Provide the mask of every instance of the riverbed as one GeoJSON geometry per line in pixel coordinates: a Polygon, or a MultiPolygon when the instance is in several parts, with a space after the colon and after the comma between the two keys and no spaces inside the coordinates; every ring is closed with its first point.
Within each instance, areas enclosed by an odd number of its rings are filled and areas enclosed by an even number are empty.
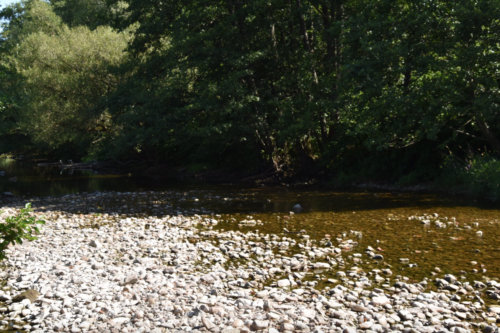
{"type": "MultiPolygon", "coordinates": [[[[244,232],[257,230],[261,233],[281,235],[297,240],[301,237],[300,231],[305,231],[313,242],[320,242],[328,234],[333,241],[354,235],[359,247],[371,246],[378,249],[385,259],[368,265],[390,265],[417,280],[436,272],[436,267],[445,272],[459,274],[469,280],[487,276],[491,278],[500,278],[500,211],[497,203],[450,196],[438,193],[354,190],[350,191],[334,191],[306,186],[283,185],[270,187],[235,184],[212,184],[200,182],[164,182],[139,175],[105,175],[88,171],[75,171],[38,167],[33,164],[3,161],[1,165],[6,174],[0,181],[3,191],[12,193],[40,210],[60,209],[62,213],[79,214],[111,214],[130,217],[147,216],[184,215],[188,216],[218,214],[223,216],[213,230],[237,230],[244,232]],[[95,192],[118,193],[98,197],[88,195],[95,192]],[[260,221],[258,225],[241,223],[246,220],[260,221]],[[139,191],[150,191],[145,195],[133,195],[139,191]],[[398,259],[408,258],[410,266],[398,259]],[[10,177],[17,177],[17,182],[8,182],[10,177]],[[301,210],[293,210],[293,205],[301,205],[301,210]]],[[[291,253],[301,252],[300,247],[291,248],[291,253]]]]}
{"type": "MultiPolygon", "coordinates": [[[[41,233],[41,243],[67,245],[77,228],[85,235],[81,242],[87,256],[96,254],[88,249],[89,235],[135,232],[139,230],[156,238],[163,228],[168,235],[168,223],[176,227],[184,227],[181,238],[192,246],[204,245],[216,249],[213,257],[203,255],[191,262],[200,274],[210,272],[212,266],[230,272],[236,269],[247,270],[250,263],[269,269],[276,265],[283,269],[284,258],[297,258],[299,275],[290,279],[287,272],[276,273],[261,280],[249,275],[240,288],[254,291],[281,288],[278,281],[289,280],[294,286],[289,285],[283,290],[305,289],[329,295],[331,289],[338,285],[354,289],[361,287],[357,280],[361,276],[373,282],[361,288],[367,291],[377,289],[390,295],[397,291],[393,284],[403,281],[409,285],[425,283],[425,291],[439,293],[453,291],[456,286],[464,287],[490,283],[491,292],[480,291],[482,306],[493,306],[497,304],[494,281],[500,278],[499,211],[496,204],[433,193],[421,193],[359,190],[351,191],[334,191],[302,186],[285,185],[272,187],[231,184],[221,185],[199,183],[181,184],[164,184],[157,182],[139,181],[140,187],[133,180],[127,191],[96,190],[83,183],[69,191],[47,197],[47,190],[37,190],[41,197],[26,193],[14,198],[4,198],[2,204],[5,209],[19,209],[30,201],[38,215],[47,215],[50,227],[47,234],[41,233]],[[450,275],[455,278],[453,288],[443,289],[443,285],[434,281],[450,275]],[[255,244],[267,244],[262,253],[251,251],[255,244]],[[245,239],[244,245],[227,243],[232,238],[245,239]]],[[[145,252],[130,254],[129,262],[113,259],[113,266],[141,265],[140,256],[156,258],[155,253],[145,252]]],[[[478,294],[467,292],[454,300],[470,305],[477,301],[478,294]]],[[[106,244],[107,251],[115,253],[123,240],[112,240],[106,244]]],[[[173,261],[158,261],[156,270],[176,266],[173,261]]],[[[15,268],[18,263],[14,260],[8,273],[15,277],[15,268]]],[[[51,186],[48,182],[39,179],[40,185],[36,187],[51,186]]],[[[80,174],[78,179],[89,181],[98,174],[87,178],[80,174]]],[[[476,323],[487,320],[482,317],[472,320],[476,323]]],[[[35,180],[26,176],[27,183],[35,180]]],[[[230,326],[226,319],[221,325],[230,326]]],[[[69,182],[71,178],[57,181],[69,182]]]]}

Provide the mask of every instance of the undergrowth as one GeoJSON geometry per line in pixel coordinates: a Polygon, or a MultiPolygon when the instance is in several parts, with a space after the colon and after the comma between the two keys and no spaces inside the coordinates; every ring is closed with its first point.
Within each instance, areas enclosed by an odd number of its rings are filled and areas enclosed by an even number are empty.
{"type": "Polygon", "coordinates": [[[460,160],[455,157],[449,157],[443,165],[441,175],[438,180],[438,185],[447,189],[472,196],[490,199],[495,201],[500,199],[500,158],[484,154],[482,155],[470,156],[464,160],[460,160]]]}

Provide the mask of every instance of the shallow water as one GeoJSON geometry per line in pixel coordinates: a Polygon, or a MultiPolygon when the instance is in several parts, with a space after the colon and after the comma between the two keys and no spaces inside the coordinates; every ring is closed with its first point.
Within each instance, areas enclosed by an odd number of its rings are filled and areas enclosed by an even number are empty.
{"type": "MultiPolygon", "coordinates": [[[[466,281],[482,280],[484,276],[491,278],[500,278],[500,212],[495,205],[488,205],[468,200],[433,194],[405,194],[314,191],[306,189],[297,189],[289,190],[277,189],[261,190],[250,190],[241,203],[235,203],[231,205],[234,210],[239,209],[245,214],[231,214],[223,215],[219,224],[214,229],[232,230],[237,229],[243,232],[259,230],[262,234],[279,234],[284,237],[296,239],[305,244],[300,234],[292,233],[305,230],[313,242],[308,250],[295,247],[283,254],[288,256],[299,252],[308,254],[314,246],[322,247],[321,241],[329,234],[334,247],[349,239],[355,241],[359,245],[345,251],[353,254],[358,253],[363,255],[359,258],[351,258],[344,268],[337,268],[345,271],[354,266],[366,270],[390,268],[395,275],[407,276],[413,281],[420,281],[425,277],[432,277],[433,273],[442,276],[445,272],[464,277],[466,281]],[[263,221],[262,225],[252,226],[240,225],[238,221],[250,219],[246,212],[253,211],[258,213],[250,215],[252,219],[263,221]],[[372,260],[364,253],[368,246],[374,247],[375,253],[383,255],[384,260],[372,260]],[[423,224],[421,220],[407,220],[412,216],[420,216],[437,214],[439,218],[429,217],[431,224],[423,224]],[[288,212],[297,202],[305,208],[302,212],[292,215],[288,212]],[[437,227],[434,221],[441,221],[446,227],[437,227]],[[401,263],[400,258],[407,258],[409,262],[401,263]],[[482,231],[484,235],[478,236],[477,231],[482,231]],[[456,221],[452,222],[452,217],[456,217],[456,221]],[[282,232],[286,228],[290,233],[282,232]],[[416,267],[409,266],[416,263],[416,267]]],[[[214,211],[224,211],[213,205],[214,211]]],[[[333,276],[323,275],[323,281],[333,276]]]]}

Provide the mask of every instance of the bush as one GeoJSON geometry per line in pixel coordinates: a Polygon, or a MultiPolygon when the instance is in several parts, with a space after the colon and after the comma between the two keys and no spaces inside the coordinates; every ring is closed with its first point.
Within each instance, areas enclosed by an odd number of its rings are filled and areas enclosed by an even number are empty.
{"type": "Polygon", "coordinates": [[[1,240],[0,245],[0,260],[5,259],[5,251],[10,244],[22,244],[24,240],[32,241],[37,239],[37,237],[33,236],[33,233],[39,233],[38,224],[42,225],[46,224],[44,220],[37,220],[36,216],[29,214],[34,211],[31,208],[31,203],[27,203],[24,209],[21,209],[20,213],[17,216],[13,216],[6,218],[5,223],[0,223],[0,236],[1,240]]]}
{"type": "Polygon", "coordinates": [[[471,156],[464,161],[460,161],[455,158],[449,158],[443,166],[443,172],[440,179],[441,185],[468,195],[496,200],[500,199],[500,159],[487,155],[471,156]]]}

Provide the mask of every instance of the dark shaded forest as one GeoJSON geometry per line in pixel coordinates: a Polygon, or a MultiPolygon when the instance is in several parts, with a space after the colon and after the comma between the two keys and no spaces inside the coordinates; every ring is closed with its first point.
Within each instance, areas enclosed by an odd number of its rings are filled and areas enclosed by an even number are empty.
{"type": "Polygon", "coordinates": [[[186,166],[194,170],[215,169],[265,177],[320,178],[333,185],[343,185],[358,181],[388,182],[403,186],[428,182],[490,198],[500,197],[500,52],[500,0],[423,1],[419,0],[218,0],[181,1],[163,0],[27,0],[2,9],[3,26],[0,54],[0,153],[58,159],[121,161],[145,161],[173,166],[186,166]]]}

